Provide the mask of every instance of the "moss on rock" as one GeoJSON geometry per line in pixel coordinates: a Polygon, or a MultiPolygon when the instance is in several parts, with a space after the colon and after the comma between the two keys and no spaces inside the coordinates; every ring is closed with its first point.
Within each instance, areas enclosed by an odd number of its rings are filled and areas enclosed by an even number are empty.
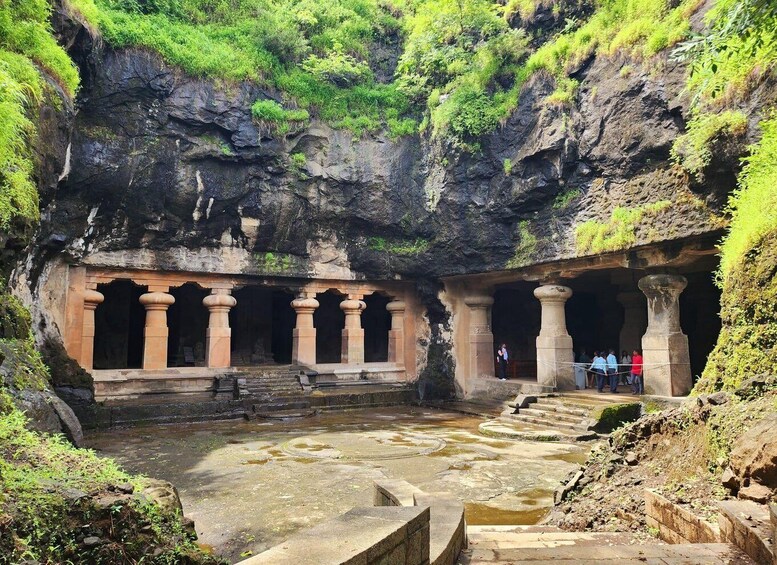
{"type": "Polygon", "coordinates": [[[608,433],[630,422],[636,421],[641,415],[641,403],[625,403],[623,404],[616,404],[605,407],[595,412],[592,417],[597,421],[595,429],[598,432],[608,433]]]}
{"type": "Polygon", "coordinates": [[[773,374],[777,365],[777,229],[763,238],[741,259],[724,282],[721,303],[721,315],[723,326],[717,343],[709,358],[701,379],[695,386],[696,393],[736,389],[745,378],[760,374],[773,374]]]}

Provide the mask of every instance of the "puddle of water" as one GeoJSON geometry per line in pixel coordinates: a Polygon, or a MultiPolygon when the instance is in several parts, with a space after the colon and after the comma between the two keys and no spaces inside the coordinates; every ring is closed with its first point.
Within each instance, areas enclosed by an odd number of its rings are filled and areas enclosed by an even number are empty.
{"type": "Polygon", "coordinates": [[[564,452],[545,456],[544,459],[549,460],[558,460],[570,463],[581,464],[585,462],[587,458],[587,454],[584,452],[564,452]]]}
{"type": "Polygon", "coordinates": [[[267,464],[270,460],[271,459],[251,459],[244,462],[243,463],[244,465],[248,464],[253,465],[263,465],[267,464]]]}
{"type": "Polygon", "coordinates": [[[548,514],[549,508],[543,508],[519,511],[501,509],[479,503],[468,502],[464,504],[465,508],[465,517],[467,524],[474,525],[533,525],[537,523],[548,514]]]}

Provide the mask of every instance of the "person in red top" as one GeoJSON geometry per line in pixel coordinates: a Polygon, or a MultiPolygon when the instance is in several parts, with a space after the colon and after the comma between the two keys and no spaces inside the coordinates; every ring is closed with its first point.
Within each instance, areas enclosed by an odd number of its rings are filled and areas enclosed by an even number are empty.
{"type": "Polygon", "coordinates": [[[640,350],[634,350],[631,363],[632,391],[635,394],[644,394],[643,369],[643,358],[640,350]]]}

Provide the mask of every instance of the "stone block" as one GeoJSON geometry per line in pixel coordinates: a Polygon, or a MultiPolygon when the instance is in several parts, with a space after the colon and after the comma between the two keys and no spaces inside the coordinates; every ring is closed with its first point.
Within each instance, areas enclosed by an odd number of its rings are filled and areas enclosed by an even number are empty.
{"type": "Polygon", "coordinates": [[[736,500],[719,501],[719,521],[721,536],[721,541],[733,544],[747,554],[758,564],[765,564],[772,563],[774,559],[771,541],[774,531],[767,507],[750,501],[736,500]]]}
{"type": "Polygon", "coordinates": [[[654,491],[646,489],[644,493],[645,501],[645,512],[648,525],[659,530],[659,537],[668,543],[717,543],[720,539],[720,533],[717,527],[667,499],[654,491]]]}
{"type": "Polygon", "coordinates": [[[644,362],[644,383],[645,391],[649,394],[660,396],[683,396],[688,394],[692,387],[692,380],[687,336],[679,332],[667,334],[646,333],[643,337],[642,343],[644,362]]]}
{"type": "Polygon", "coordinates": [[[315,555],[315,563],[365,565],[376,563],[405,564],[409,545],[408,532],[421,531],[429,522],[430,512],[428,508],[416,507],[369,507],[365,508],[355,508],[340,516],[297,533],[286,541],[240,563],[244,565],[297,565],[311,562],[311,557],[315,555]]]}
{"type": "Polygon", "coordinates": [[[431,565],[451,565],[455,563],[461,550],[466,546],[466,527],[464,519],[464,505],[448,493],[425,493],[414,495],[415,505],[423,507],[428,506],[430,510],[430,550],[429,557],[431,565]]]}

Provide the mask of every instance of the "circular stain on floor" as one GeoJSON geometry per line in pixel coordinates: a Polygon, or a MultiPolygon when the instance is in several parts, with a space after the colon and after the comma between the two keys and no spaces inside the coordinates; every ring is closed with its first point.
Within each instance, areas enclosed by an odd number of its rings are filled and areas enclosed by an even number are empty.
{"type": "Polygon", "coordinates": [[[348,460],[375,460],[396,459],[428,455],[444,448],[447,444],[444,440],[426,435],[388,431],[362,431],[358,432],[337,432],[303,436],[285,442],[280,447],[284,453],[296,457],[348,460]]]}

